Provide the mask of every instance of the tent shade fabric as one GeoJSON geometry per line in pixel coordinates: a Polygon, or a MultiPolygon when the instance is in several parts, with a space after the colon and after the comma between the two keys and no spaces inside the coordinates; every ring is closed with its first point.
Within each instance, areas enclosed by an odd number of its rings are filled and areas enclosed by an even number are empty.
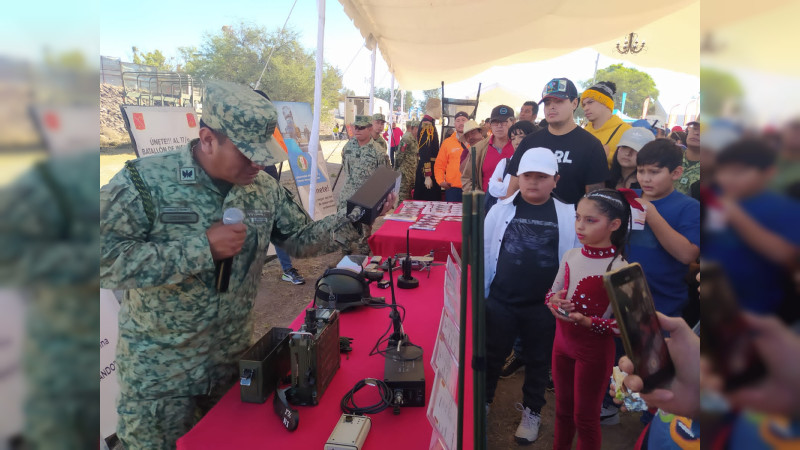
{"type": "Polygon", "coordinates": [[[390,71],[405,90],[434,89],[443,81],[447,84],[461,81],[493,66],[547,60],[590,46],[602,54],[646,67],[657,67],[697,75],[699,71],[700,9],[699,0],[678,0],[668,3],[607,0],[600,9],[595,1],[583,0],[544,1],[540,0],[507,0],[503,2],[490,2],[482,0],[404,0],[400,2],[385,0],[338,0],[364,38],[375,41],[390,71]],[[647,50],[637,54],[620,55],[615,49],[616,43],[633,31],[647,42],[647,50]]]}

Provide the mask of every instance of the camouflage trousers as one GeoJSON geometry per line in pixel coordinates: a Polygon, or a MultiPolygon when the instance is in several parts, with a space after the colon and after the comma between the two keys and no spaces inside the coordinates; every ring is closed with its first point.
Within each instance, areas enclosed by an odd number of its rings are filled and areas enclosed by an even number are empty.
{"type": "Polygon", "coordinates": [[[253,326],[252,319],[234,316],[220,316],[220,322],[209,327],[214,329],[202,338],[198,336],[173,344],[162,341],[156,344],[153,339],[133,333],[126,329],[127,321],[121,323],[116,359],[120,389],[120,397],[117,404],[118,419],[117,434],[126,449],[174,449],[178,439],[192,428],[238,381],[238,361],[252,343],[253,326]]]}
{"type": "Polygon", "coordinates": [[[215,366],[211,371],[208,392],[203,395],[171,395],[151,398],[144,393],[133,392],[129,386],[122,386],[120,397],[117,407],[119,418],[117,429],[117,435],[126,450],[147,449],[174,449],[178,439],[189,431],[235,384],[238,379],[238,363],[215,366]]]}
{"type": "Polygon", "coordinates": [[[100,390],[97,378],[86,375],[95,373],[100,362],[97,347],[99,335],[99,309],[97,305],[97,284],[86,287],[74,287],[40,291],[29,301],[26,322],[27,335],[24,342],[23,367],[26,383],[24,436],[25,448],[46,450],[60,449],[97,448],[100,411],[98,400],[100,390]]]}

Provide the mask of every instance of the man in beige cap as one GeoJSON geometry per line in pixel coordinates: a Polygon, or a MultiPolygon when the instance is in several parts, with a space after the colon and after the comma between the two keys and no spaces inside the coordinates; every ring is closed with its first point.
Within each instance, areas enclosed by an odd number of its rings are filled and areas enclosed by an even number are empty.
{"type": "Polygon", "coordinates": [[[215,81],[207,83],[198,135],[186,149],[132,160],[100,190],[100,234],[101,238],[100,287],[125,290],[119,314],[119,341],[116,360],[120,390],[118,435],[126,449],[174,449],[178,438],[187,432],[238,380],[238,360],[251,345],[253,334],[252,308],[270,241],[297,258],[329,253],[346,246],[361,236],[360,226],[348,224],[334,214],[314,223],[291,194],[261,169],[288,157],[272,137],[278,115],[271,101],[244,85],[215,81]],[[225,259],[232,260],[228,290],[217,290],[217,267],[225,259]],[[243,214],[239,223],[222,224],[223,210],[237,207],[243,214]]]}

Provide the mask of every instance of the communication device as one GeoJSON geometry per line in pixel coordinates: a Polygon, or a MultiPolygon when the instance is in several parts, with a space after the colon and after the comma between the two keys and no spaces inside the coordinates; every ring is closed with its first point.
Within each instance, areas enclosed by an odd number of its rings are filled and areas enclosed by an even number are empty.
{"type": "Polygon", "coordinates": [[[634,365],[634,371],[643,381],[642,393],[647,393],[670,382],[675,372],[655,309],[653,299],[640,264],[634,262],[615,271],[607,272],[604,276],[604,282],[620,331],[626,353],[634,365]]]}
{"type": "Polygon", "coordinates": [[[731,391],[758,381],[766,375],[766,366],[758,354],[753,342],[753,334],[744,320],[733,290],[721,267],[713,263],[701,262],[701,315],[703,319],[701,330],[701,353],[709,357],[716,372],[720,374],[724,380],[724,390],[731,391]]]}

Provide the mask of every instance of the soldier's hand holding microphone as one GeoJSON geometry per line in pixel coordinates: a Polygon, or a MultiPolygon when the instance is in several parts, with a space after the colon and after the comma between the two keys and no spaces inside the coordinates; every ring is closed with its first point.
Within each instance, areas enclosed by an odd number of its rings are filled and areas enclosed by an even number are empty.
{"type": "Polygon", "coordinates": [[[218,222],[212,225],[206,232],[213,259],[216,263],[215,278],[216,285],[219,292],[226,292],[228,287],[232,258],[241,251],[246,237],[246,227],[242,222],[244,218],[244,214],[239,208],[229,208],[225,210],[222,223],[218,222]]]}

